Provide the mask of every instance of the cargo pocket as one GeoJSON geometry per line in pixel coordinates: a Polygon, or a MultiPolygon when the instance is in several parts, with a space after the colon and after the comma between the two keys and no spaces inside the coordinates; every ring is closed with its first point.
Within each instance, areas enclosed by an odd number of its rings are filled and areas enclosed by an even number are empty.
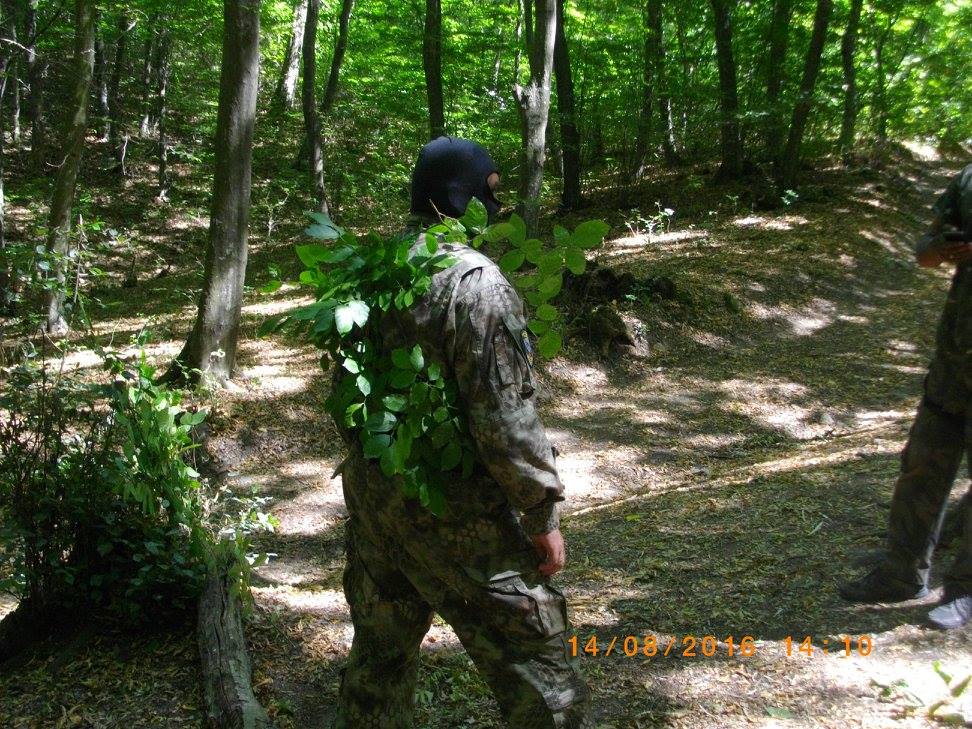
{"type": "Polygon", "coordinates": [[[526,399],[532,396],[536,390],[532,372],[533,360],[533,348],[526,328],[520,320],[508,315],[504,317],[502,329],[505,330],[508,349],[511,353],[511,366],[514,382],[521,397],[526,399]]]}
{"type": "Polygon", "coordinates": [[[537,638],[546,639],[562,633],[566,630],[566,609],[563,595],[542,583],[528,584],[519,573],[496,575],[486,587],[492,599],[497,602],[506,616],[496,615],[511,632],[520,634],[529,639],[537,638]]]}

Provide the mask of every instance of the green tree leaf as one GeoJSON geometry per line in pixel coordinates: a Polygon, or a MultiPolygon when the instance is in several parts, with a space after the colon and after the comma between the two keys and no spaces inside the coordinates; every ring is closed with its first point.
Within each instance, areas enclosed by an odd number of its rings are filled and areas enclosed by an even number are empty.
{"type": "Polygon", "coordinates": [[[422,351],[420,345],[416,344],[412,349],[409,356],[409,362],[411,366],[416,372],[420,372],[423,368],[425,363],[422,351]]]}
{"type": "Polygon", "coordinates": [[[543,335],[537,342],[537,348],[540,354],[546,359],[550,359],[557,355],[562,347],[562,338],[560,334],[554,330],[550,330],[543,335]]]}
{"type": "Polygon", "coordinates": [[[597,220],[589,220],[578,225],[571,236],[570,242],[574,245],[582,248],[589,249],[597,246],[601,244],[610,227],[607,223],[597,220]]]}
{"type": "Polygon", "coordinates": [[[319,244],[304,244],[295,246],[297,256],[306,267],[313,268],[319,263],[324,261],[329,253],[329,249],[319,244]]]}
{"type": "Polygon", "coordinates": [[[546,301],[558,294],[562,288],[563,278],[562,273],[557,273],[542,279],[537,289],[539,293],[546,301]]]}
{"type": "Polygon", "coordinates": [[[358,300],[353,300],[338,306],[335,310],[335,321],[338,332],[342,335],[346,334],[350,331],[355,323],[360,327],[364,325],[367,321],[369,313],[369,307],[365,302],[358,300]]]}
{"type": "Polygon", "coordinates": [[[483,237],[487,242],[494,243],[507,239],[515,232],[514,226],[508,222],[502,222],[488,227],[483,231],[483,237]]]}
{"type": "Polygon", "coordinates": [[[514,249],[509,251],[500,258],[499,265],[500,269],[506,273],[511,273],[519,269],[524,262],[525,258],[525,254],[520,250],[514,249]]]}
{"type": "Polygon", "coordinates": [[[460,219],[467,230],[479,231],[487,225],[488,215],[485,205],[478,198],[473,197],[470,201],[463,216],[460,219]]]}
{"type": "Polygon", "coordinates": [[[513,213],[509,220],[509,224],[512,226],[513,230],[509,236],[510,241],[515,245],[523,242],[526,238],[526,225],[524,220],[517,214],[513,213]]]}
{"type": "Polygon", "coordinates": [[[397,348],[392,351],[391,357],[393,363],[396,368],[407,370],[411,370],[411,357],[409,351],[403,348],[397,348]]]}
{"type": "Polygon", "coordinates": [[[586,269],[586,259],[583,251],[577,248],[571,247],[566,249],[565,254],[565,260],[567,267],[574,275],[582,275],[586,269]]]}
{"type": "Polygon", "coordinates": [[[365,437],[363,450],[365,457],[373,459],[378,458],[382,455],[385,450],[389,448],[391,441],[391,437],[383,433],[378,434],[369,434],[365,437]]]}
{"type": "Polygon", "coordinates": [[[385,396],[382,400],[383,404],[387,410],[394,412],[402,412],[406,407],[408,401],[405,396],[395,394],[385,396]]]}
{"type": "Polygon", "coordinates": [[[462,451],[461,446],[458,440],[452,439],[444,448],[441,455],[440,467],[442,471],[449,471],[456,467],[460,462],[462,455],[462,451]]]}
{"type": "Polygon", "coordinates": [[[550,304],[543,304],[536,309],[536,317],[542,321],[549,322],[556,320],[558,318],[559,314],[558,310],[550,304]]]}

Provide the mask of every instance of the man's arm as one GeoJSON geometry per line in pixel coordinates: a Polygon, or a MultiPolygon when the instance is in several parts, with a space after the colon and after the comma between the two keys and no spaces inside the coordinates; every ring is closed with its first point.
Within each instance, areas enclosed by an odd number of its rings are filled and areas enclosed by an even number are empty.
{"type": "Polygon", "coordinates": [[[559,529],[559,504],[563,499],[563,487],[557,472],[553,452],[536,412],[528,383],[530,379],[529,367],[510,328],[522,327],[524,323],[521,301],[508,283],[499,279],[496,283],[482,283],[459,300],[456,309],[456,335],[453,366],[461,394],[467,409],[467,421],[481,461],[503,490],[511,504],[521,511],[523,528],[530,535],[551,534],[559,529]]]}
{"type": "Polygon", "coordinates": [[[915,247],[915,259],[921,267],[936,267],[944,263],[959,265],[972,259],[972,245],[964,239],[964,234],[958,231],[947,231],[945,222],[941,216],[936,216],[928,230],[918,241],[915,247]]]}

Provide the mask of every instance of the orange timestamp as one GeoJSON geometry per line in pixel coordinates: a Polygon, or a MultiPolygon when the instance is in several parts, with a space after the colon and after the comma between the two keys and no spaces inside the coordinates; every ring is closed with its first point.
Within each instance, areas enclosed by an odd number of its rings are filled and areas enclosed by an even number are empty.
{"type": "Polygon", "coordinates": [[[827,655],[833,654],[842,655],[846,657],[853,655],[867,656],[871,654],[874,644],[873,637],[869,635],[830,637],[814,641],[813,636],[788,636],[783,639],[787,657],[798,657],[802,656],[811,657],[817,652],[827,655]]]}
{"type": "Polygon", "coordinates": [[[729,635],[724,639],[720,639],[713,635],[697,636],[693,635],[675,636],[634,635],[622,636],[612,636],[599,641],[597,635],[592,635],[584,641],[576,634],[567,639],[572,656],[587,655],[594,657],[608,657],[614,653],[631,658],[640,656],[647,657],[712,657],[721,652],[729,657],[736,656],[750,657],[756,655],[757,647],[754,637],[747,635],[739,638],[729,635]]]}

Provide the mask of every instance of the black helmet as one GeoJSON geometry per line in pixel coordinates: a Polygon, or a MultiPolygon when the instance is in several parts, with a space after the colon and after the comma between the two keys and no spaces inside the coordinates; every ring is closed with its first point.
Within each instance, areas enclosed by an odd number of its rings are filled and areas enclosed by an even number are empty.
{"type": "Polygon", "coordinates": [[[470,200],[475,196],[485,205],[491,220],[501,207],[487,183],[487,178],[498,169],[486,149],[472,141],[446,136],[441,136],[426,144],[421,150],[412,174],[411,191],[411,213],[433,215],[437,212],[453,217],[459,217],[463,215],[470,200]]]}

